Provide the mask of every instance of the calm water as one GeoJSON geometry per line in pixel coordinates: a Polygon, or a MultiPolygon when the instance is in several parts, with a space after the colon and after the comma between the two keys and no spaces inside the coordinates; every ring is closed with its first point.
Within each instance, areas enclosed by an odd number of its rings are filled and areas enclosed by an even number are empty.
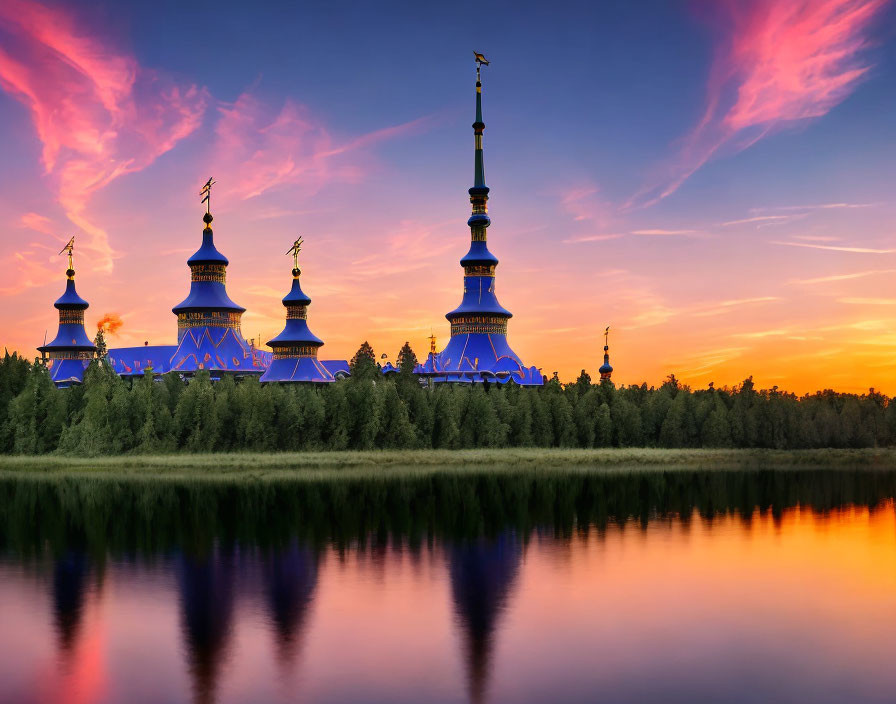
{"type": "Polygon", "coordinates": [[[0,702],[29,702],[670,702],[892,702],[896,686],[892,649],[896,636],[896,473],[830,470],[773,472],[627,472],[597,477],[546,473],[381,480],[217,482],[0,479],[0,702]]]}

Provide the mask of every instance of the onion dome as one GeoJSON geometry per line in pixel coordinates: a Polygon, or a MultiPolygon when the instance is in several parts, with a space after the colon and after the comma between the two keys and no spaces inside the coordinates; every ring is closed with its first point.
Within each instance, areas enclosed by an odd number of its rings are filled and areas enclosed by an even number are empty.
{"type": "MultiPolygon", "coordinates": [[[[229,261],[217,250],[211,225],[213,217],[208,210],[203,216],[204,226],[201,246],[187,261],[191,274],[190,292],[186,299],[172,309],[178,320],[178,344],[168,368],[181,373],[194,373],[200,370],[246,374],[260,374],[265,366],[252,351],[241,333],[241,317],[245,309],[232,301],[226,291],[226,271],[229,261]]],[[[212,182],[211,178],[202,191],[207,203],[212,182]]]]}
{"type": "Polygon", "coordinates": [[[476,109],[475,120],[472,126],[474,134],[474,185],[469,191],[472,212],[468,221],[471,233],[470,249],[460,262],[464,270],[464,290],[461,304],[445,316],[451,324],[451,339],[443,351],[436,356],[431,354],[424,373],[437,381],[453,381],[466,383],[487,381],[501,383],[512,381],[525,385],[542,385],[542,375],[533,367],[526,368],[507,342],[507,323],[513,314],[499,303],[495,290],[495,273],[499,260],[489,249],[487,243],[487,230],[491,223],[487,210],[489,191],[484,177],[482,95],[480,68],[487,62],[477,53],[476,109]]]}
{"type": "MultiPolygon", "coordinates": [[[[203,218],[205,225],[202,235],[202,245],[187,261],[191,274],[191,285],[189,294],[186,299],[172,309],[179,319],[179,328],[182,320],[191,317],[183,314],[215,311],[224,314],[230,313],[239,316],[246,310],[232,301],[226,291],[226,268],[229,263],[228,259],[216,249],[211,223],[214,218],[210,213],[206,213],[203,218]]],[[[183,334],[179,329],[179,338],[183,334]]],[[[202,316],[191,316],[196,319],[202,316]]]]}
{"type": "Polygon", "coordinates": [[[318,360],[318,350],[324,344],[322,340],[312,333],[307,323],[307,309],[312,300],[302,290],[300,280],[301,271],[298,266],[298,255],[302,242],[299,238],[290,251],[294,256],[293,280],[290,292],[281,300],[286,310],[286,324],[282,332],[266,343],[273,349],[273,358],[271,364],[261,378],[261,382],[304,382],[323,383],[335,381],[334,376],[328,368],[318,360]]]}
{"type": "Polygon", "coordinates": [[[75,284],[75,272],[72,261],[73,255],[74,237],[62,251],[68,253],[69,260],[65,292],[55,301],[54,306],[58,311],[59,322],[57,335],[52,341],[38,348],[46,362],[54,382],[60,387],[82,382],[84,372],[90,361],[95,355],[96,348],[84,329],[84,312],[90,305],[77,292],[75,284]]]}

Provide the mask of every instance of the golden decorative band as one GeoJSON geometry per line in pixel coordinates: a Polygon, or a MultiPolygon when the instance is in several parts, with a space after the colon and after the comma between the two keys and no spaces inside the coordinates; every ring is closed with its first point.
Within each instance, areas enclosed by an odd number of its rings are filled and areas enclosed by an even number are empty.
{"type": "Polygon", "coordinates": [[[487,196],[478,194],[470,197],[470,201],[472,205],[472,214],[483,214],[487,213],[487,196]]]}
{"type": "Polygon", "coordinates": [[[209,312],[183,312],[178,314],[178,329],[200,327],[220,327],[240,329],[241,312],[225,312],[211,311],[209,312]]]}
{"type": "Polygon", "coordinates": [[[471,227],[471,241],[487,241],[487,235],[486,228],[481,225],[475,225],[471,227]]]}
{"type": "Polygon", "coordinates": [[[307,315],[307,306],[303,304],[304,305],[290,305],[286,306],[287,311],[286,318],[287,320],[294,319],[306,319],[307,315]]]}
{"type": "Polygon", "coordinates": [[[468,265],[464,267],[465,276],[495,276],[495,269],[496,265],[468,265]]]}
{"type": "Polygon", "coordinates": [[[92,350],[88,351],[54,351],[52,350],[47,353],[50,360],[64,360],[68,359],[83,360],[90,360],[94,357],[94,353],[92,350]]]}
{"type": "Polygon", "coordinates": [[[479,333],[488,334],[507,334],[507,318],[499,316],[477,315],[468,315],[455,318],[451,321],[451,336],[463,334],[479,333]]]}
{"type": "Polygon", "coordinates": [[[70,310],[72,309],[61,309],[59,312],[59,324],[84,324],[84,311],[80,309],[70,310]]]}
{"type": "Polygon", "coordinates": [[[303,345],[301,346],[279,346],[273,348],[273,360],[303,358],[317,358],[318,347],[311,345],[303,345]]]}
{"type": "Polygon", "coordinates": [[[206,281],[221,283],[225,283],[226,277],[226,266],[219,264],[197,264],[191,266],[191,281],[195,282],[206,281]]]}

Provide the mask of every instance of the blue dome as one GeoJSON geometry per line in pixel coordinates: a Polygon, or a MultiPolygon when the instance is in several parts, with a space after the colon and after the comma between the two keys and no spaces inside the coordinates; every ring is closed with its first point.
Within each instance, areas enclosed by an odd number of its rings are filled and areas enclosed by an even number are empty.
{"type": "Polygon", "coordinates": [[[211,228],[207,227],[203,230],[203,241],[201,246],[187,261],[188,265],[204,263],[214,263],[227,265],[229,262],[227,258],[216,249],[213,239],[213,232],[211,228]]]}
{"type": "Polygon", "coordinates": [[[67,279],[65,292],[55,301],[54,306],[58,309],[75,309],[80,308],[85,309],[89,306],[88,302],[79,296],[76,290],[74,278],[67,279]]]}
{"type": "Polygon", "coordinates": [[[284,305],[307,305],[311,303],[311,299],[302,291],[299,277],[294,277],[290,292],[282,299],[284,305]]]}
{"type": "Polygon", "coordinates": [[[486,241],[472,241],[468,253],[459,261],[462,266],[477,264],[497,265],[499,261],[496,256],[489,252],[486,241]]]}

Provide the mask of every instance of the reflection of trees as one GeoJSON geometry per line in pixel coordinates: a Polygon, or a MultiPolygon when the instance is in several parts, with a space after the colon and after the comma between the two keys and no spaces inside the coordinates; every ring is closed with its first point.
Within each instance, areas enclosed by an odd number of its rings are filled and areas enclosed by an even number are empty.
{"type": "Polygon", "coordinates": [[[495,537],[462,540],[446,547],[455,611],[463,633],[470,700],[477,703],[485,699],[494,636],[498,620],[506,605],[507,600],[518,573],[522,552],[521,542],[512,531],[506,531],[495,537]]]}
{"type": "Polygon", "coordinates": [[[58,555],[73,545],[82,545],[97,565],[109,554],[162,554],[184,545],[238,544],[266,549],[297,541],[312,546],[332,544],[339,550],[357,546],[400,544],[415,549],[437,537],[451,541],[514,530],[522,538],[536,528],[567,538],[588,524],[600,529],[634,520],[644,525],[658,518],[680,517],[686,520],[695,512],[704,518],[736,513],[749,521],[755,510],[779,517],[785,509],[799,505],[823,512],[851,505],[873,507],[896,496],[896,472],[877,470],[729,470],[619,471],[595,473],[559,469],[448,474],[392,479],[283,480],[247,483],[223,480],[197,482],[184,479],[141,481],[95,478],[88,482],[26,478],[0,479],[0,551],[27,559],[51,546],[58,555]]]}

